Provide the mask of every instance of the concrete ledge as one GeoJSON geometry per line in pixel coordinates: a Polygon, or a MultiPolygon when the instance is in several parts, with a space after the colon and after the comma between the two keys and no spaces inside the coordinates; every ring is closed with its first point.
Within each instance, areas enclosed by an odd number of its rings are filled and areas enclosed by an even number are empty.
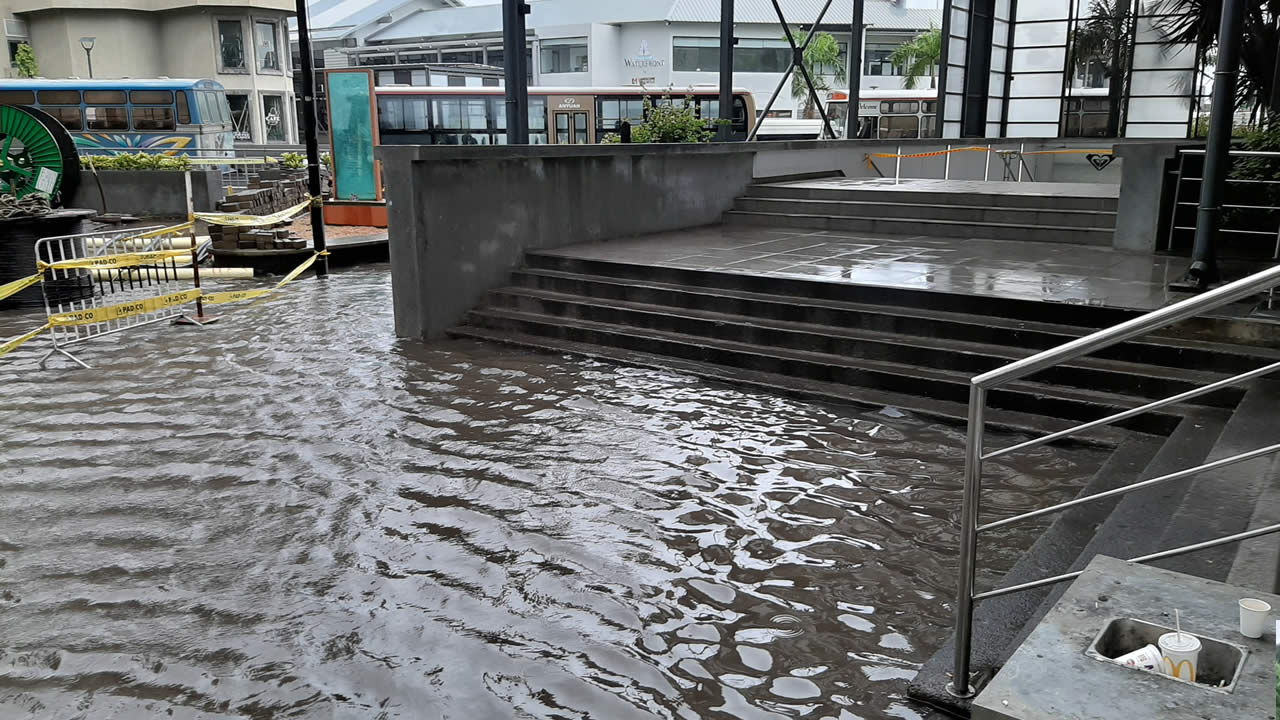
{"type": "Polygon", "coordinates": [[[1272,717],[1276,699],[1274,623],[1269,625],[1260,639],[1246,639],[1238,633],[1238,599],[1253,596],[1280,607],[1280,597],[1103,556],[1095,558],[972,705],[974,720],[1061,720],[1068,718],[1099,720],[1134,720],[1138,719],[1189,720],[1272,717]],[[1226,693],[1093,659],[1085,654],[1097,634],[1112,617],[1131,617],[1168,627],[1173,625],[1173,609],[1180,609],[1183,630],[1245,647],[1248,651],[1235,691],[1226,693]]]}
{"type": "Polygon", "coordinates": [[[191,175],[192,200],[195,211],[216,211],[217,202],[222,199],[221,172],[217,170],[168,171],[162,170],[99,170],[95,172],[86,169],[81,172],[81,181],[72,202],[75,207],[91,208],[100,212],[121,213],[157,217],[187,217],[186,173],[191,175]]]}

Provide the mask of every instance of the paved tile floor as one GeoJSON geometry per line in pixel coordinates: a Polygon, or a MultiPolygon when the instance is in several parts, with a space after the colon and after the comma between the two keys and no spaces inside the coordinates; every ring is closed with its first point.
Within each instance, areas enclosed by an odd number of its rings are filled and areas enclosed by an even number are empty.
{"type": "MultiPolygon", "coordinates": [[[[720,225],[599,243],[576,245],[549,251],[566,256],[702,270],[743,273],[824,281],[896,287],[1147,310],[1187,297],[1167,290],[1168,283],[1181,277],[1187,263],[1186,258],[1120,253],[1109,249],[1056,243],[1018,242],[975,239],[949,239],[921,236],[879,236],[860,233],[728,225],[720,225]]],[[[1249,271],[1250,266],[1224,263],[1223,272],[1234,278],[1249,271]]]]}

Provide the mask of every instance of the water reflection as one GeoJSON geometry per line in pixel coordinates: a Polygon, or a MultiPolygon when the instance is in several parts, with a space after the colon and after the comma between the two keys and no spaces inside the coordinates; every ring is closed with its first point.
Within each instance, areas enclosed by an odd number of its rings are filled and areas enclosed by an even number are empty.
{"type": "MultiPolygon", "coordinates": [[[[898,413],[830,409],[668,374],[470,343],[404,344],[392,338],[387,270],[376,267],[300,284],[286,299],[239,310],[209,330],[159,328],[105,341],[85,351],[95,370],[34,371],[39,346],[28,346],[0,366],[0,613],[6,630],[0,657],[0,716],[63,718],[468,718],[919,717],[904,697],[905,684],[941,639],[950,610],[961,437],[956,430],[898,413]]],[[[1066,490],[1043,488],[1043,479],[1076,481],[1097,467],[1097,453],[1040,450],[986,475],[1004,512],[1046,504],[1066,490]]],[[[1031,536],[1017,528],[993,539],[986,562],[1006,568],[1031,536]]],[[[26,328],[31,316],[0,317],[0,337],[26,328]]]]}

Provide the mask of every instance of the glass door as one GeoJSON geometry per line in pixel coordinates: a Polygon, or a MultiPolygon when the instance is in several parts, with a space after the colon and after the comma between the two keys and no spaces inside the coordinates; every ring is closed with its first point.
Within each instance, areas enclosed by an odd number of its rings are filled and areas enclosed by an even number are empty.
{"type": "Polygon", "coordinates": [[[558,111],[553,113],[553,118],[555,129],[555,144],[591,144],[591,125],[589,113],[585,111],[558,111]]]}

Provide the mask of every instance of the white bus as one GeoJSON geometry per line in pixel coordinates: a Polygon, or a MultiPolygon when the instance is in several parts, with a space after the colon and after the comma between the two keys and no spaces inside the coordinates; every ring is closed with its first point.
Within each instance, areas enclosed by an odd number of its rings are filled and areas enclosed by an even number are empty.
{"type": "MultiPolygon", "coordinates": [[[[935,137],[938,105],[938,91],[929,89],[919,90],[864,90],[858,106],[859,126],[855,137],[866,139],[885,139],[935,137]]],[[[827,109],[832,127],[839,137],[843,138],[848,114],[849,95],[847,91],[835,91],[828,95],[827,109]]]]}

